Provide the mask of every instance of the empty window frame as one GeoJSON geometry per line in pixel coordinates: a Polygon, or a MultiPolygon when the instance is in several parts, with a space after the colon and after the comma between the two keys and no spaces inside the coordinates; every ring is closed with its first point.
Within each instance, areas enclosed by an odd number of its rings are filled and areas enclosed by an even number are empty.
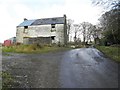
{"type": "Polygon", "coordinates": [[[51,36],[51,39],[54,40],[55,40],[55,36],[51,36]]]}
{"type": "Polygon", "coordinates": [[[55,24],[51,24],[51,28],[55,28],[55,24]]]}
{"type": "Polygon", "coordinates": [[[28,33],[28,26],[24,26],[24,31],[22,32],[27,33],[28,33]]]}
{"type": "Polygon", "coordinates": [[[55,24],[51,24],[51,32],[55,32],[56,30],[55,24]]]}
{"type": "Polygon", "coordinates": [[[28,29],[28,26],[24,26],[24,29],[28,29]]]}

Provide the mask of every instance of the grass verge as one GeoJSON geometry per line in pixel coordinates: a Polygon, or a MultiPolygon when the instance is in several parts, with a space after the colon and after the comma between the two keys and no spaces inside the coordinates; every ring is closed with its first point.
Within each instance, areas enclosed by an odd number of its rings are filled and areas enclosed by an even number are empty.
{"type": "Polygon", "coordinates": [[[120,63],[120,47],[116,47],[108,46],[96,46],[97,50],[98,49],[102,52],[107,56],[111,58],[113,60],[120,63]]]}
{"type": "Polygon", "coordinates": [[[65,47],[52,46],[48,46],[36,45],[19,45],[17,46],[3,47],[2,46],[2,51],[5,52],[9,52],[22,53],[43,53],[52,52],[66,50],[71,48],[65,47]]]}
{"type": "Polygon", "coordinates": [[[9,90],[6,88],[11,88],[11,85],[13,82],[14,81],[11,75],[12,74],[10,74],[7,72],[2,72],[2,90],[9,90]]]}

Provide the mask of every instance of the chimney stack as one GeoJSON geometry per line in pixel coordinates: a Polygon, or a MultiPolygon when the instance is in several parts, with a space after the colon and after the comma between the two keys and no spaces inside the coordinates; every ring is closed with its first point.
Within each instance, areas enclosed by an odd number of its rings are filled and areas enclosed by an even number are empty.
{"type": "Polygon", "coordinates": [[[66,14],[62,15],[65,17],[63,18],[66,18],[66,14]]]}
{"type": "Polygon", "coordinates": [[[24,18],[24,22],[25,21],[28,19],[24,18]]]}

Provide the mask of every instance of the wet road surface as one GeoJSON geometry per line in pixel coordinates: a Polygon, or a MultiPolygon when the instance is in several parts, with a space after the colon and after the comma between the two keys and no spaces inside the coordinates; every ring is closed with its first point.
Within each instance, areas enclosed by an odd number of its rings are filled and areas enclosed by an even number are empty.
{"type": "Polygon", "coordinates": [[[101,53],[101,52],[94,48],[82,48],[80,49],[76,49],[65,51],[51,53],[41,54],[23,54],[11,53],[7,53],[10,55],[4,55],[4,53],[2,59],[3,71],[5,71],[10,72],[14,77],[15,80],[14,83],[13,87],[35,88],[117,88],[118,86],[118,64],[110,60],[101,53]]]}

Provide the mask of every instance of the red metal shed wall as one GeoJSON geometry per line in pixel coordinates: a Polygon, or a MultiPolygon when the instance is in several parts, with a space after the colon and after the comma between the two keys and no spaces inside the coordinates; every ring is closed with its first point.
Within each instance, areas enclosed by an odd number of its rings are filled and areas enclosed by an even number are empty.
{"type": "Polygon", "coordinates": [[[11,40],[5,40],[4,42],[4,46],[11,46],[12,44],[11,40]]]}

